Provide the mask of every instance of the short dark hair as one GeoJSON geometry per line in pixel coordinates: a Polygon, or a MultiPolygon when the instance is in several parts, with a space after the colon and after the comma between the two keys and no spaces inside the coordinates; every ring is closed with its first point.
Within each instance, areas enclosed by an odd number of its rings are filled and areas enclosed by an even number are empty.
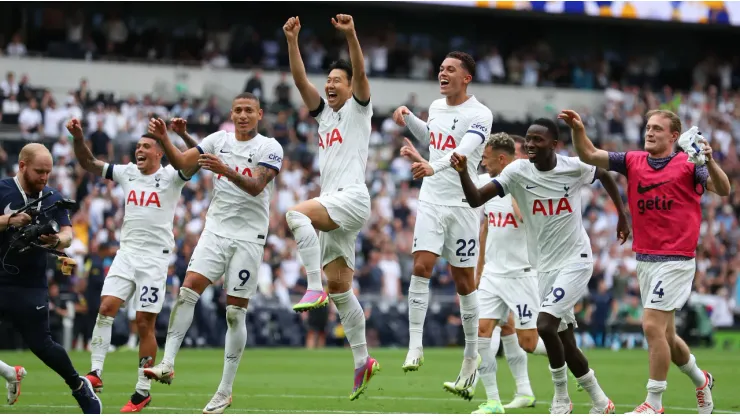
{"type": "Polygon", "coordinates": [[[345,72],[348,80],[350,82],[352,81],[353,73],[352,66],[350,62],[344,59],[339,59],[331,64],[328,69],[329,73],[330,72],[335,69],[341,70],[345,72]]]}
{"type": "Polygon", "coordinates": [[[256,101],[258,105],[258,109],[260,106],[260,99],[255,95],[249,92],[243,92],[236,96],[232,101],[235,101],[239,99],[247,99],[256,101]]]}
{"type": "Polygon", "coordinates": [[[159,140],[152,134],[147,132],[140,137],[142,138],[146,138],[151,139],[157,142],[159,142],[159,140]]]}
{"type": "Polygon", "coordinates": [[[559,136],[560,132],[558,127],[556,123],[552,120],[547,118],[539,118],[533,121],[532,125],[536,125],[541,126],[546,128],[551,135],[554,140],[559,140],[559,136]]]}
{"type": "Polygon", "coordinates": [[[510,135],[510,137],[515,141],[513,142],[521,144],[523,145],[525,142],[525,138],[519,135],[510,135]]]}
{"type": "Polygon", "coordinates": [[[486,146],[490,147],[494,150],[503,151],[510,155],[514,155],[516,153],[515,142],[511,136],[504,132],[501,132],[492,134],[486,144],[486,146]]]}
{"type": "Polygon", "coordinates": [[[469,54],[464,52],[458,51],[449,52],[446,56],[446,58],[450,58],[457,59],[461,61],[461,66],[475,79],[476,67],[476,63],[473,57],[469,54]]]}

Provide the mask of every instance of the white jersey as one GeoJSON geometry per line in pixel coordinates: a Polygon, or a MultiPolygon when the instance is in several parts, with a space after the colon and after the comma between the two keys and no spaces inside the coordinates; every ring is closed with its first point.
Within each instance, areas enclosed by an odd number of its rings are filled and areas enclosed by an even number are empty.
{"type": "MultiPolygon", "coordinates": [[[[429,162],[433,162],[452,152],[458,147],[466,133],[472,133],[480,136],[481,145],[467,156],[468,170],[475,184],[479,178],[476,173],[481,160],[484,147],[483,143],[487,140],[493,119],[491,111],[477,100],[473,95],[468,100],[458,106],[449,106],[444,98],[436,100],[430,105],[427,126],[427,131],[430,141],[429,147],[430,151],[429,162]]],[[[431,176],[424,178],[418,200],[437,205],[468,207],[460,181],[459,174],[450,167],[431,176]]]]}
{"type": "MultiPolygon", "coordinates": [[[[489,277],[506,278],[519,278],[536,276],[536,272],[528,260],[529,255],[526,230],[523,222],[515,215],[512,195],[507,195],[502,198],[497,197],[490,200],[484,204],[483,210],[488,226],[487,237],[485,243],[485,265],[483,271],[483,278],[489,277]]],[[[492,180],[489,174],[479,175],[479,183],[483,184],[492,180]]]]}
{"type": "Polygon", "coordinates": [[[311,114],[319,124],[318,130],[319,136],[319,159],[321,195],[334,192],[344,187],[358,184],[365,185],[365,177],[371,129],[371,118],[373,114],[371,101],[363,107],[353,95],[337,113],[322,99],[319,108],[311,114]]]}
{"type": "MultiPolygon", "coordinates": [[[[265,245],[269,223],[269,206],[274,186],[274,181],[270,182],[259,195],[255,197],[250,195],[228,179],[219,175],[213,175],[214,186],[212,199],[208,210],[204,229],[222,237],[265,245]]],[[[216,155],[224,163],[241,174],[251,177],[254,171],[260,167],[281,171],[283,156],[283,147],[273,138],[269,138],[258,134],[248,141],[238,141],[233,133],[220,131],[207,136],[198,147],[199,151],[216,155]]]]}
{"type": "Polygon", "coordinates": [[[500,184],[506,194],[511,194],[518,203],[522,215],[527,225],[527,232],[532,234],[530,241],[534,240],[538,242],[537,272],[547,272],[560,269],[569,264],[578,263],[589,263],[593,261],[590,240],[582,223],[581,189],[595,181],[596,168],[582,162],[577,158],[557,155],[557,165],[553,170],[544,172],[537,170],[534,164],[527,160],[519,159],[506,166],[498,177],[494,179],[500,184]]]}
{"type": "Polygon", "coordinates": [[[173,223],[176,206],[180,198],[182,188],[189,179],[180,171],[176,171],[170,164],[166,167],[161,167],[154,174],[148,175],[142,174],[134,163],[123,165],[112,165],[106,163],[103,168],[103,174],[106,179],[112,180],[120,185],[124,191],[124,215],[120,245],[121,251],[158,256],[168,256],[174,248],[175,244],[173,232],[173,223]]]}

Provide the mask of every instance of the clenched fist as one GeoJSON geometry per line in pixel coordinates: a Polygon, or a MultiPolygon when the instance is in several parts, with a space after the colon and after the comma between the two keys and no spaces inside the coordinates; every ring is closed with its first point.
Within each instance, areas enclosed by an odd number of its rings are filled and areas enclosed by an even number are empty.
{"type": "Polygon", "coordinates": [[[331,20],[334,27],[346,35],[347,34],[354,33],[355,29],[353,19],[351,15],[339,14],[335,16],[337,17],[331,20]]]}
{"type": "Polygon", "coordinates": [[[288,41],[293,41],[297,40],[299,32],[301,28],[301,24],[298,16],[289,18],[283,27],[284,32],[288,41]]]}

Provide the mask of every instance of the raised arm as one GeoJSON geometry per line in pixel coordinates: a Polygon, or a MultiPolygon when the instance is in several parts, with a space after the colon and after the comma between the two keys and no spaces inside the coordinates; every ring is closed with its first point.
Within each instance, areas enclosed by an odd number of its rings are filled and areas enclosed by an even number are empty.
{"type": "Polygon", "coordinates": [[[198,159],[201,153],[198,147],[191,148],[184,152],[182,152],[173,144],[169,138],[165,122],[160,118],[154,119],[154,118],[149,121],[148,132],[157,138],[162,147],[167,158],[173,168],[180,170],[192,170],[198,168],[198,159]]]}
{"type": "Polygon", "coordinates": [[[66,127],[72,136],[73,138],[73,147],[75,155],[81,167],[87,171],[96,175],[102,176],[105,162],[96,159],[85,143],[84,134],[79,120],[73,118],[67,123],[66,127]]]}
{"type": "MultiPolygon", "coordinates": [[[[471,154],[480,146],[484,143],[490,133],[493,121],[493,117],[491,111],[487,109],[481,110],[470,120],[465,133],[455,151],[460,155],[467,156],[471,154]]],[[[430,176],[447,169],[451,167],[450,161],[452,156],[452,151],[444,156],[432,162],[426,166],[422,164],[415,169],[415,178],[419,175],[430,176]]]]}
{"type": "Polygon", "coordinates": [[[609,170],[609,156],[607,151],[596,148],[586,134],[584,125],[579,114],[572,110],[563,110],[557,117],[562,120],[572,129],[572,138],[575,149],[581,161],[585,163],[602,169],[609,170]]]}
{"type": "Polygon", "coordinates": [[[198,146],[198,142],[193,138],[189,134],[186,129],[187,127],[187,120],[180,118],[173,118],[170,123],[170,129],[174,131],[181,138],[182,138],[189,150],[190,149],[198,146]]]}
{"type": "Polygon", "coordinates": [[[332,23],[334,27],[345,34],[348,44],[349,52],[353,75],[352,78],[352,91],[356,99],[362,103],[367,103],[370,99],[371,95],[369,81],[366,74],[363,55],[361,48],[355,29],[354,22],[352,16],[344,14],[338,14],[336,18],[332,18],[332,23]]]}
{"type": "Polygon", "coordinates": [[[421,163],[428,162],[420,154],[416,148],[413,144],[408,138],[404,137],[405,145],[401,147],[400,152],[401,156],[405,157],[411,161],[421,163]]]}
{"type": "Polygon", "coordinates": [[[607,171],[601,168],[596,168],[595,178],[599,180],[616,206],[618,213],[617,236],[623,245],[629,236],[631,232],[628,219],[618,186],[612,175],[607,171]]]}
{"type": "Polygon", "coordinates": [[[301,25],[298,17],[291,17],[286,23],[283,28],[288,44],[289,61],[291,73],[295,84],[304,102],[310,111],[314,111],[319,108],[321,101],[321,97],[317,89],[312,85],[308,79],[303,61],[302,60],[298,43],[298,35],[301,25]]]}
{"type": "Polygon", "coordinates": [[[454,169],[458,171],[465,196],[468,203],[472,208],[477,208],[496,196],[504,194],[497,181],[492,181],[480,188],[472,181],[467,169],[467,157],[453,152],[451,159],[451,164],[454,169]]]}
{"type": "Polygon", "coordinates": [[[702,138],[698,141],[702,144],[702,152],[704,153],[706,160],[706,168],[708,172],[708,177],[706,180],[706,189],[721,196],[729,196],[731,189],[730,181],[727,175],[713,158],[713,152],[706,139],[702,138]]]}

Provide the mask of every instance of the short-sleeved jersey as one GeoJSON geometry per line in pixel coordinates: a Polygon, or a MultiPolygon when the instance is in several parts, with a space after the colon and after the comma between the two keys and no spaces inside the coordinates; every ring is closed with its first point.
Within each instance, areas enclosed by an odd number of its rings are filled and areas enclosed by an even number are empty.
{"type": "MultiPolygon", "coordinates": [[[[269,206],[274,186],[274,181],[269,182],[259,195],[253,197],[233,183],[225,176],[213,175],[214,190],[212,199],[206,217],[205,229],[222,237],[247,241],[265,245],[269,224],[269,206]]],[[[247,141],[238,141],[233,133],[219,131],[208,136],[196,147],[200,152],[214,154],[229,167],[242,175],[251,176],[256,169],[261,166],[279,172],[282,166],[283,148],[276,140],[259,134],[247,141]]]]}
{"type": "MultiPolygon", "coordinates": [[[[13,234],[7,230],[0,233],[0,290],[5,286],[47,289],[47,280],[46,271],[48,255],[46,251],[40,249],[32,248],[22,253],[17,252],[19,248],[10,249],[10,240],[13,234]]],[[[26,204],[20,191],[13,178],[0,179],[0,207],[4,216],[15,212],[26,204]]],[[[60,227],[71,226],[71,222],[68,210],[59,208],[46,214],[48,219],[54,219],[60,227]]],[[[41,194],[54,193],[42,201],[41,210],[50,206],[63,198],[59,191],[50,187],[46,186],[41,194]]],[[[25,195],[28,202],[38,199],[40,195],[25,195]]]]}
{"type": "MultiPolygon", "coordinates": [[[[503,197],[495,197],[484,204],[483,213],[488,224],[487,237],[485,243],[485,263],[483,276],[510,278],[515,278],[535,276],[536,272],[529,261],[527,235],[524,224],[515,214],[513,203],[513,199],[510,194],[503,197]]],[[[479,176],[479,183],[486,183],[492,179],[487,173],[479,176]]]]}
{"type": "Polygon", "coordinates": [[[365,177],[369,148],[369,142],[371,131],[371,120],[373,113],[371,101],[364,105],[353,96],[336,112],[321,99],[320,106],[310,114],[320,123],[318,128],[319,138],[319,161],[321,194],[332,192],[349,185],[360,184],[365,184],[365,177]]]}
{"type": "Polygon", "coordinates": [[[517,160],[506,166],[498,177],[492,180],[499,183],[505,195],[510,193],[518,203],[520,211],[527,226],[527,230],[538,243],[536,267],[540,273],[559,269],[568,264],[593,261],[590,241],[582,222],[581,189],[595,180],[596,168],[585,164],[577,158],[557,155],[557,166],[549,171],[539,171],[532,162],[521,159],[517,160]]]}
{"type": "MultiPolygon", "coordinates": [[[[429,115],[427,123],[427,133],[430,141],[429,146],[430,154],[429,161],[433,162],[454,151],[468,132],[480,136],[481,146],[467,156],[468,170],[475,184],[477,181],[477,169],[482,157],[484,147],[483,143],[487,140],[492,124],[493,119],[491,111],[472,95],[468,100],[458,106],[448,106],[445,99],[437,99],[429,106],[429,115]]],[[[454,169],[449,168],[424,178],[419,195],[419,200],[438,205],[468,207],[460,181],[459,175],[454,169]]]]}
{"type": "Polygon", "coordinates": [[[124,214],[120,245],[122,251],[161,257],[169,255],[174,248],[173,222],[176,206],[179,201],[182,189],[189,179],[180,171],[175,170],[171,165],[159,168],[154,174],[146,175],[141,172],[135,164],[117,165],[105,163],[103,170],[104,177],[115,182],[121,186],[124,192],[124,214]]]}

